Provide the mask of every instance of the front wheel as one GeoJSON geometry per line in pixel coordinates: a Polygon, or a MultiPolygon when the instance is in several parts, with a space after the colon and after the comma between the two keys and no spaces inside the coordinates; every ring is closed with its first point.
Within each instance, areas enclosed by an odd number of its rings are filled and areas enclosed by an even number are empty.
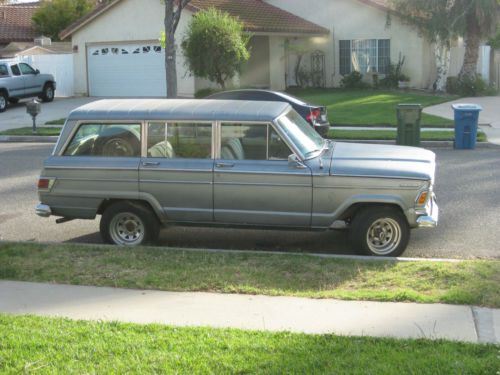
{"type": "Polygon", "coordinates": [[[44,86],[42,94],[40,97],[41,98],[43,102],[52,102],[54,99],[55,94],[54,87],[52,84],[48,83],[44,86]]]}
{"type": "Polygon", "coordinates": [[[352,222],[350,233],[350,242],[351,246],[356,252],[367,255],[394,257],[403,253],[408,244],[410,236],[410,230],[409,225],[405,217],[399,210],[389,207],[370,207],[356,214],[352,222]]]}
{"type": "Polygon", "coordinates": [[[149,209],[142,205],[130,202],[118,202],[108,207],[103,213],[100,224],[100,232],[103,239],[109,243],[124,246],[135,246],[149,244],[153,244],[158,238],[160,226],[155,214],[149,209]]]}

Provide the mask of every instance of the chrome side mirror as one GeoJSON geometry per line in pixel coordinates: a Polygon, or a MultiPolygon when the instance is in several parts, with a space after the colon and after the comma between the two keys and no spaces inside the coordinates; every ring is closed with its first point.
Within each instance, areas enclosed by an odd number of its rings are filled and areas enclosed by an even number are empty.
{"type": "Polygon", "coordinates": [[[306,166],[299,158],[296,154],[292,154],[288,156],[288,163],[295,168],[299,169],[303,169],[307,168],[306,166]]]}

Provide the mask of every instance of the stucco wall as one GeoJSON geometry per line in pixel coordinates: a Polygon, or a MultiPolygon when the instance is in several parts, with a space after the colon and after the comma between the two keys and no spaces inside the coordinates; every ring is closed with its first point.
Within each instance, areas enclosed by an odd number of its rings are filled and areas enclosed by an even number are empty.
{"type": "MultiPolygon", "coordinates": [[[[164,7],[159,0],[123,0],[116,5],[73,34],[72,39],[72,45],[78,47],[78,52],[74,53],[74,61],[75,79],[74,86],[76,95],[88,95],[87,80],[87,46],[97,43],[114,42],[112,43],[137,41],[146,42],[157,42],[163,27],[164,7]]],[[[192,96],[194,92],[194,78],[187,73],[184,64],[184,60],[179,47],[177,55],[178,96],[192,96]]],[[[184,9],[176,34],[176,40],[179,45],[192,13],[184,9]]]]}
{"type": "Polygon", "coordinates": [[[366,39],[391,39],[391,62],[397,62],[399,53],[407,58],[403,69],[404,73],[411,77],[411,87],[426,88],[433,84],[432,52],[429,45],[414,29],[402,24],[396,16],[391,17],[391,25],[387,27],[387,13],[384,11],[356,0],[310,0],[306,1],[290,0],[265,0],[270,4],[284,9],[330,30],[331,34],[326,38],[311,38],[317,47],[325,52],[326,74],[326,86],[337,86],[342,78],[339,73],[339,40],[366,39]]]}
{"type": "Polygon", "coordinates": [[[248,47],[251,53],[250,58],[242,69],[242,73],[240,77],[240,84],[246,87],[269,88],[270,84],[270,77],[269,56],[270,52],[269,45],[269,37],[265,36],[254,36],[250,39],[248,47]]]}

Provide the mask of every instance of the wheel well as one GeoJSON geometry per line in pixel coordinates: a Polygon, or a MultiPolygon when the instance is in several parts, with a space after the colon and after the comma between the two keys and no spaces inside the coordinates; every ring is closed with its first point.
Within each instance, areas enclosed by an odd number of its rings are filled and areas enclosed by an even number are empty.
{"type": "Polygon", "coordinates": [[[98,214],[102,215],[107,208],[112,205],[118,202],[126,202],[130,203],[134,205],[138,205],[147,209],[151,211],[155,216],[158,220],[160,220],[159,219],[155,211],[149,202],[140,200],[124,199],[105,199],[100,205],[98,208],[97,213],[98,214]]]}
{"type": "Polygon", "coordinates": [[[6,98],[10,98],[9,97],[8,91],[4,88],[0,88],[0,92],[1,94],[5,94],[6,98]]]}
{"type": "Polygon", "coordinates": [[[348,208],[339,218],[341,220],[345,220],[346,222],[350,222],[354,216],[364,209],[371,207],[381,207],[379,208],[386,207],[393,208],[397,210],[404,215],[404,213],[402,209],[399,205],[391,203],[355,203],[348,208]]]}

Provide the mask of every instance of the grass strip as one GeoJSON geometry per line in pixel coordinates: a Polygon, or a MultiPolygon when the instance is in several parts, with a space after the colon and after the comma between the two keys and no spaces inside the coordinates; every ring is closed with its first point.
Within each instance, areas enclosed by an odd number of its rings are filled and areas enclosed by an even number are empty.
{"type": "MultiPolygon", "coordinates": [[[[392,130],[339,130],[333,129],[328,132],[327,138],[343,140],[396,140],[397,132],[392,130]]],[[[420,137],[422,141],[453,141],[455,138],[454,132],[448,131],[427,131],[429,132],[421,131],[420,137]]],[[[480,131],[477,135],[477,142],[485,142],[487,139],[485,133],[480,131]]]]}
{"type": "Polygon", "coordinates": [[[66,118],[62,118],[60,119],[47,121],[45,124],[46,125],[64,125],[66,121],[66,118]]]}
{"type": "Polygon", "coordinates": [[[406,301],[425,303],[463,304],[494,307],[500,307],[500,261],[469,260],[458,262],[435,262],[423,261],[407,262],[352,260],[316,257],[309,255],[287,255],[263,253],[229,253],[162,248],[158,247],[124,249],[119,247],[60,244],[48,245],[36,244],[0,243],[0,279],[39,282],[177,291],[198,291],[307,297],[314,298],[334,298],[347,300],[406,301]]]}
{"type": "MultiPolygon", "coordinates": [[[[333,89],[305,89],[301,90],[292,90],[290,93],[299,97],[307,102],[319,105],[323,105],[327,107],[330,121],[332,125],[343,124],[382,124],[397,125],[397,119],[396,108],[398,104],[420,104],[425,107],[443,103],[456,99],[456,96],[444,95],[439,95],[416,92],[407,92],[388,90],[371,90],[367,89],[357,90],[333,89]]],[[[423,113],[422,115],[421,124],[430,125],[452,125],[453,121],[448,119],[423,113]]],[[[452,110],[450,106],[450,114],[452,110]]]]}
{"type": "Polygon", "coordinates": [[[246,331],[230,329],[194,328],[176,328],[158,325],[138,325],[134,324],[74,321],[63,319],[29,317],[0,316],[0,373],[70,374],[165,373],[197,374],[202,373],[227,374],[311,374],[315,373],[344,374],[496,374],[499,367],[498,348],[493,345],[469,344],[445,341],[387,339],[363,337],[342,337],[331,335],[313,335],[246,331]]]}
{"type": "Polygon", "coordinates": [[[59,136],[61,128],[57,127],[50,127],[38,126],[37,130],[34,134],[31,127],[25,127],[21,128],[11,129],[0,131],[0,135],[19,136],[59,136]]]}

